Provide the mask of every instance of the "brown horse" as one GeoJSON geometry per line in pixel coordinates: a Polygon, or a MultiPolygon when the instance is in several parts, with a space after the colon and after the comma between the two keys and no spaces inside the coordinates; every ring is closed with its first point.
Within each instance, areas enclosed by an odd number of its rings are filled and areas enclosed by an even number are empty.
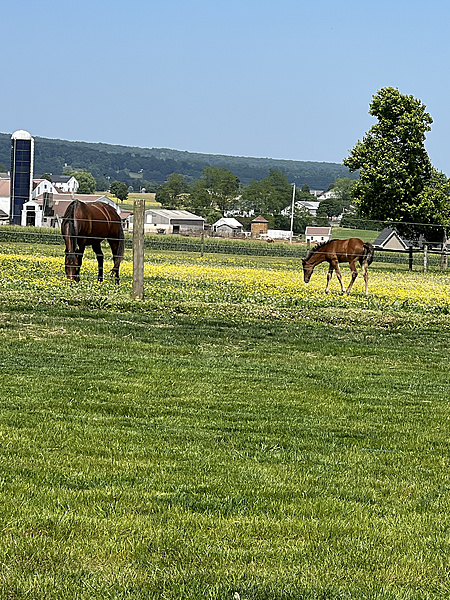
{"type": "Polygon", "coordinates": [[[98,266],[98,281],[103,281],[103,260],[104,256],[101,247],[102,240],[107,238],[113,255],[114,265],[110,275],[115,276],[115,282],[119,284],[119,268],[124,256],[124,233],[120,217],[113,207],[103,202],[85,203],[75,199],[66,209],[61,226],[61,232],[64,238],[66,247],[65,254],[65,269],[66,275],[69,280],[79,281],[84,251],[86,246],[90,245],[97,256],[98,266]]]}
{"type": "Polygon", "coordinates": [[[374,248],[372,244],[368,242],[364,242],[358,238],[352,238],[341,240],[333,240],[319,244],[310,251],[305,259],[302,259],[305,284],[310,280],[314,267],[324,261],[329,262],[329,267],[325,292],[328,293],[332,275],[334,269],[341,286],[342,292],[348,294],[358,274],[356,267],[357,261],[361,265],[365,282],[365,293],[368,297],[368,273],[367,268],[372,262],[374,254],[374,248]],[[351,282],[345,291],[339,266],[341,262],[348,262],[350,266],[352,274],[351,282]]]}

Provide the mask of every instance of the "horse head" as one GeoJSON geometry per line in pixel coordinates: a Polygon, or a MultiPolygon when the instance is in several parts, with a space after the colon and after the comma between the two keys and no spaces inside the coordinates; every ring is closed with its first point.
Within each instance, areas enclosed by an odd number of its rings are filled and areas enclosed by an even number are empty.
{"type": "Polygon", "coordinates": [[[66,252],[65,261],[65,271],[67,279],[71,281],[79,281],[79,271],[80,271],[77,254],[70,252],[71,253],[66,252]]]}

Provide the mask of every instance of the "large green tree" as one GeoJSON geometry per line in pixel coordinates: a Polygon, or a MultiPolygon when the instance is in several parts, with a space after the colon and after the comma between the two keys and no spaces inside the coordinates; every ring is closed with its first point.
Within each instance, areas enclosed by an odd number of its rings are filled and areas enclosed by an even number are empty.
{"type": "Polygon", "coordinates": [[[156,193],[155,199],[162,204],[162,206],[169,208],[180,208],[184,203],[184,199],[189,190],[189,186],[184,176],[178,173],[173,173],[168,176],[167,180],[163,185],[159,187],[156,193]]]}
{"type": "Polygon", "coordinates": [[[448,223],[450,212],[448,206],[449,202],[447,178],[433,168],[424,145],[426,133],[431,130],[432,119],[423,103],[411,95],[403,95],[395,88],[387,87],[378,91],[373,98],[368,112],[379,120],[355,146],[343,162],[352,171],[359,170],[359,180],[355,183],[352,192],[361,217],[369,219],[396,222],[399,229],[415,238],[421,233],[426,233],[429,238],[442,236],[442,227],[427,228],[424,224],[444,225],[448,223]]]}

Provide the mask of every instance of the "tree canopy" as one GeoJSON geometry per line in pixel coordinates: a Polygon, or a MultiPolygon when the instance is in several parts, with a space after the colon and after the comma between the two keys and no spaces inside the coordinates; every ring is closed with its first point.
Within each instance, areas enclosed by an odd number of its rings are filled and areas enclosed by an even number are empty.
{"type": "Polygon", "coordinates": [[[239,179],[227,169],[207,166],[203,169],[201,178],[194,181],[190,188],[190,194],[187,202],[190,209],[195,210],[203,216],[212,211],[216,214],[223,213],[234,206],[239,188],[239,179]]]}
{"type": "Polygon", "coordinates": [[[64,174],[71,175],[75,177],[79,184],[79,187],[77,191],[80,194],[91,194],[95,193],[96,189],[96,182],[92,174],[87,172],[81,171],[76,172],[69,172],[64,174]]]}
{"type": "Polygon", "coordinates": [[[126,184],[122,182],[118,181],[113,181],[110,187],[110,191],[115,197],[121,201],[125,201],[128,197],[128,189],[126,184]]]}
{"type": "Polygon", "coordinates": [[[429,239],[442,237],[442,228],[429,228],[426,224],[446,225],[450,222],[449,184],[447,178],[432,166],[424,145],[426,133],[431,130],[432,119],[423,103],[411,95],[403,95],[395,88],[387,87],[378,91],[373,97],[368,113],[377,118],[378,122],[372,126],[362,141],[358,141],[343,162],[352,171],[359,170],[359,179],[355,184],[352,191],[355,202],[361,216],[369,219],[396,222],[399,229],[411,237],[416,237],[421,233],[425,233],[429,239]]]}
{"type": "Polygon", "coordinates": [[[155,198],[163,206],[167,208],[177,208],[182,200],[183,196],[189,192],[189,185],[185,178],[180,173],[173,173],[168,176],[168,180],[157,190],[155,198]]]}

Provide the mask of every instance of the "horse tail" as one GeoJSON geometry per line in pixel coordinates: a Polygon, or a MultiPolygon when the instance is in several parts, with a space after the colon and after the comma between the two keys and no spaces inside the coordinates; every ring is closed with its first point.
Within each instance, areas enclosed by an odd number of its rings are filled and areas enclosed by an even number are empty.
{"type": "Polygon", "coordinates": [[[372,262],[374,257],[374,246],[369,242],[365,242],[363,245],[363,253],[361,259],[361,264],[365,263],[368,267],[372,262]]]}
{"type": "Polygon", "coordinates": [[[124,231],[121,219],[119,222],[118,234],[119,242],[118,246],[117,253],[121,260],[124,258],[125,248],[125,238],[124,231]]]}

